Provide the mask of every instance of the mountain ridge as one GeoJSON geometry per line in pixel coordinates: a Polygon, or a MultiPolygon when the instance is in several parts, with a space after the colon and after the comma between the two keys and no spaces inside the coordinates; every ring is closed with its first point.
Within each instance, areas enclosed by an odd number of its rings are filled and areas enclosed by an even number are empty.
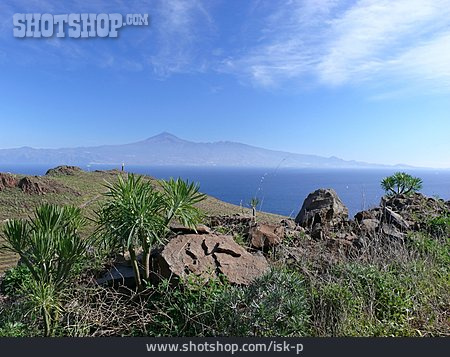
{"type": "Polygon", "coordinates": [[[119,145],[105,145],[89,147],[82,147],[51,149],[26,147],[7,149],[0,149],[0,164],[58,164],[77,165],[100,164],[119,164],[123,162],[129,165],[163,165],[237,167],[277,167],[281,165],[288,168],[377,168],[402,167],[409,168],[413,167],[406,165],[391,165],[375,164],[352,160],[344,160],[335,156],[325,157],[317,155],[292,153],[283,151],[266,149],[242,143],[229,141],[205,142],[194,142],[182,139],[166,131],[137,142],[119,145]]]}

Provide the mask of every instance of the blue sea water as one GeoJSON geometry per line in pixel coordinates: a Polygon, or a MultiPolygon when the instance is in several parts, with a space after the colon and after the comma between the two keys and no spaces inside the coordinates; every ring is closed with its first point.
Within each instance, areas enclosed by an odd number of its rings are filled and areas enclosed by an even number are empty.
{"type": "MultiPolygon", "coordinates": [[[[248,207],[248,203],[252,197],[257,197],[260,201],[259,210],[295,217],[308,194],[320,188],[334,188],[348,208],[351,216],[362,210],[378,205],[383,194],[380,185],[381,179],[397,171],[396,169],[280,169],[235,168],[171,167],[163,166],[155,167],[129,166],[125,169],[130,172],[145,174],[162,179],[167,179],[171,177],[178,177],[199,183],[202,191],[223,201],[248,207]]],[[[424,183],[423,193],[430,196],[438,196],[446,200],[450,200],[450,170],[422,170],[412,169],[406,171],[410,174],[421,177],[424,183]]],[[[43,175],[49,167],[40,165],[28,166],[18,165],[10,166],[0,165],[0,172],[9,172],[33,175],[43,175]]],[[[86,170],[111,169],[111,165],[93,165],[82,168],[86,170]]]]}

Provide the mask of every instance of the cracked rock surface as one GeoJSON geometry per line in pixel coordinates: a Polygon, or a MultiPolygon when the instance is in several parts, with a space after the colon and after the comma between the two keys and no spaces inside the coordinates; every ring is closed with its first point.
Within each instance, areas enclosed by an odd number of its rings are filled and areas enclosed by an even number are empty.
{"type": "Polygon", "coordinates": [[[223,274],[232,283],[240,285],[248,285],[254,280],[264,274],[269,270],[269,266],[265,258],[259,255],[253,255],[235,242],[231,236],[209,234],[205,235],[191,234],[186,235],[180,235],[174,238],[166,245],[158,258],[159,273],[164,277],[168,278],[172,276],[183,277],[191,273],[201,276],[206,279],[223,274]]]}

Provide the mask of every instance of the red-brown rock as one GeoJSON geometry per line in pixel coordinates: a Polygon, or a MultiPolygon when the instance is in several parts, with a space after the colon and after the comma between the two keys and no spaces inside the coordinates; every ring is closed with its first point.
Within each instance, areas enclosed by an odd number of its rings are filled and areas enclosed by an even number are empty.
{"type": "Polygon", "coordinates": [[[231,236],[217,235],[210,234],[204,235],[191,234],[189,235],[180,235],[172,239],[164,248],[157,259],[158,273],[163,277],[169,278],[174,276],[179,278],[183,278],[190,274],[194,274],[203,278],[208,279],[222,274],[232,283],[240,285],[248,285],[257,278],[269,271],[269,266],[265,258],[262,256],[253,255],[235,242],[231,236]]]}
{"type": "Polygon", "coordinates": [[[17,178],[13,175],[6,173],[0,173],[0,191],[1,191],[6,188],[12,188],[17,186],[18,182],[17,178]]]}
{"type": "Polygon", "coordinates": [[[285,233],[285,227],[278,225],[258,224],[251,227],[249,231],[249,237],[251,244],[254,248],[260,249],[264,249],[273,247],[279,245],[282,241],[284,237],[285,233]]]}

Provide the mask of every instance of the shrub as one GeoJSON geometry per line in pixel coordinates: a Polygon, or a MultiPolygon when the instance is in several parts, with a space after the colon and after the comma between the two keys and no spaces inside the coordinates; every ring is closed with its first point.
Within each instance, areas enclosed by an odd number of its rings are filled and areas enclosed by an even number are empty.
{"type": "Polygon", "coordinates": [[[60,311],[60,299],[65,290],[70,284],[81,263],[85,258],[87,242],[79,236],[78,231],[83,225],[85,221],[81,215],[80,209],[73,207],[60,207],[52,205],[44,205],[36,209],[35,214],[31,221],[19,220],[8,221],[3,232],[7,243],[5,248],[18,254],[30,273],[30,277],[23,289],[29,309],[40,313],[44,322],[44,334],[47,336],[51,335],[60,311]]]}
{"type": "Polygon", "coordinates": [[[321,336],[407,336],[413,334],[409,322],[410,316],[413,306],[414,295],[410,285],[409,276],[393,269],[389,270],[383,270],[375,266],[351,263],[337,266],[328,280],[319,281],[312,291],[315,333],[321,336]]]}
{"type": "Polygon", "coordinates": [[[230,296],[227,305],[232,307],[232,329],[229,335],[269,337],[277,336],[282,337],[304,336],[308,335],[310,328],[310,310],[308,302],[306,285],[303,278],[299,273],[283,269],[275,269],[258,279],[250,286],[237,290],[235,296],[230,296]]]}
{"type": "Polygon", "coordinates": [[[218,279],[205,282],[201,279],[192,275],[180,286],[172,286],[166,281],[157,287],[158,297],[153,296],[151,304],[156,313],[149,334],[160,336],[273,336],[286,337],[307,335],[309,330],[309,307],[304,282],[299,274],[285,270],[274,270],[256,281],[248,287],[236,287],[218,279]]]}
{"type": "Polygon", "coordinates": [[[446,237],[450,236],[450,213],[446,212],[448,213],[441,215],[440,216],[429,219],[427,223],[427,229],[430,234],[436,237],[446,237]]]}
{"type": "Polygon", "coordinates": [[[194,228],[199,223],[201,216],[200,212],[194,205],[204,199],[205,195],[201,194],[197,185],[183,181],[179,179],[161,182],[162,192],[155,190],[150,183],[143,180],[141,176],[130,175],[124,180],[121,175],[115,184],[106,185],[109,190],[106,194],[107,200],[97,214],[99,226],[99,232],[105,239],[108,245],[116,249],[127,250],[130,255],[138,290],[143,290],[143,280],[148,281],[150,276],[150,254],[153,245],[164,240],[169,230],[170,223],[175,219],[187,227],[194,228]],[[142,272],[139,266],[137,255],[139,249],[143,249],[142,272]]]}
{"type": "Polygon", "coordinates": [[[17,265],[19,266],[13,267],[6,271],[4,276],[2,280],[1,289],[3,294],[12,296],[17,295],[20,293],[21,288],[29,282],[31,278],[31,274],[28,268],[22,264],[17,265]]]}
{"type": "Polygon", "coordinates": [[[408,195],[409,194],[418,191],[422,188],[423,184],[421,179],[410,175],[403,172],[398,172],[393,175],[385,178],[381,181],[381,186],[385,191],[387,195],[394,195],[394,196],[402,194],[408,195]]]}
{"type": "Polygon", "coordinates": [[[151,310],[156,310],[153,317],[154,321],[148,331],[148,334],[154,336],[212,336],[223,335],[230,321],[231,308],[225,304],[228,296],[233,294],[235,289],[226,282],[218,279],[212,279],[206,282],[201,278],[191,274],[177,286],[174,286],[167,280],[162,281],[156,288],[155,294],[149,302],[151,310]]]}

